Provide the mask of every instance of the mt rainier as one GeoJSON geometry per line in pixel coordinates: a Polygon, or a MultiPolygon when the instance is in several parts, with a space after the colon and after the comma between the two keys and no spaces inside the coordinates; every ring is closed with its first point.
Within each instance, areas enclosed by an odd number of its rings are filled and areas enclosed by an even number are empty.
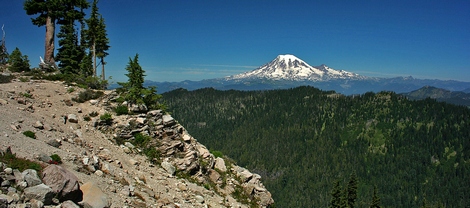
{"type": "Polygon", "coordinates": [[[287,55],[279,55],[272,61],[258,68],[251,71],[236,75],[226,77],[227,80],[254,79],[286,80],[293,81],[327,81],[333,79],[350,79],[354,80],[363,79],[367,77],[341,70],[336,70],[324,65],[313,67],[302,60],[293,55],[285,54],[287,55]]]}
{"type": "Polygon", "coordinates": [[[342,70],[336,70],[324,65],[313,67],[302,60],[293,55],[285,54],[287,55],[278,55],[275,59],[268,63],[253,70],[239,74],[221,78],[209,79],[198,81],[187,80],[179,82],[159,82],[145,81],[144,86],[158,86],[159,92],[161,93],[181,88],[189,90],[193,90],[210,87],[221,90],[262,90],[283,89],[292,88],[300,86],[312,86],[324,90],[333,90],[339,93],[348,95],[353,94],[361,94],[366,92],[393,91],[399,93],[412,91],[420,88],[424,86],[432,86],[445,89],[452,91],[457,91],[466,89],[470,89],[470,83],[451,80],[442,80],[416,79],[412,77],[395,77],[389,78],[369,77],[342,70]]]}

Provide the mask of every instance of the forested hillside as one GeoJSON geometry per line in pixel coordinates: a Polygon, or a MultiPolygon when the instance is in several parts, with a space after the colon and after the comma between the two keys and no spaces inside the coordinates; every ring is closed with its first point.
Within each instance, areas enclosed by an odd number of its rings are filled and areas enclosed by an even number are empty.
{"type": "Polygon", "coordinates": [[[377,187],[381,207],[416,207],[429,206],[466,207],[470,205],[470,110],[464,107],[438,102],[431,99],[412,101],[392,92],[368,93],[358,96],[348,96],[322,91],[312,87],[299,87],[287,90],[257,91],[220,91],[212,89],[204,89],[193,91],[175,90],[162,95],[172,114],[193,136],[213,150],[219,151],[262,176],[265,184],[272,194],[277,207],[327,207],[331,199],[331,193],[336,182],[345,185],[351,174],[356,173],[358,182],[356,207],[368,207],[372,202],[374,186],[377,187]]]}

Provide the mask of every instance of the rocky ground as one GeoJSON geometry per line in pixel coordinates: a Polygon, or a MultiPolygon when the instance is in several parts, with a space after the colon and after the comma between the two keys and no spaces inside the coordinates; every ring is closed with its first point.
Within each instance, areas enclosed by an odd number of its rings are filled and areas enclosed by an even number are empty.
{"type": "MultiPolygon", "coordinates": [[[[16,79],[10,83],[0,84],[0,149],[4,151],[8,149],[19,157],[39,162],[47,169],[50,162],[50,155],[56,154],[60,156],[63,163],[58,165],[73,174],[81,187],[84,201],[88,192],[93,194],[92,200],[99,200],[93,207],[268,207],[274,203],[271,196],[260,181],[260,176],[230,162],[225,158],[216,158],[169,115],[161,111],[141,111],[126,115],[116,116],[112,110],[117,104],[113,102],[117,95],[112,91],[105,91],[105,96],[95,100],[79,103],[72,101],[83,89],[65,85],[61,82],[34,80],[23,82],[16,79]],[[154,148],[159,155],[152,161],[142,154],[143,149],[130,144],[136,132],[153,138],[145,148],[154,148]],[[106,113],[112,114],[114,120],[109,125],[99,121],[99,117],[106,113]],[[27,130],[35,133],[35,140],[22,134],[27,130]],[[116,137],[122,138],[122,144],[116,144],[116,137]],[[93,112],[99,115],[92,118],[93,112]]],[[[35,199],[22,191],[32,186],[25,183],[23,188],[2,183],[0,201],[1,207],[40,207],[35,199]],[[2,195],[11,197],[2,201],[2,195]]],[[[1,181],[24,182],[29,172],[21,174],[17,171],[8,169],[4,164],[0,164],[1,181]]],[[[70,207],[87,205],[73,200],[66,202],[56,196],[52,202],[41,202],[47,207],[70,207]]],[[[47,184],[41,173],[40,180],[47,184]]]]}

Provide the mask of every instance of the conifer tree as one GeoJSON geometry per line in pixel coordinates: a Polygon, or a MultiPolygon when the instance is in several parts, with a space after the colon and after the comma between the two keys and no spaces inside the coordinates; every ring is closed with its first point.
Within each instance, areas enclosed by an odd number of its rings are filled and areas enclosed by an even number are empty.
{"type": "Polygon", "coordinates": [[[83,75],[81,76],[86,77],[93,76],[92,59],[92,55],[89,53],[82,58],[82,60],[79,65],[80,65],[80,75],[83,75]]]}
{"type": "Polygon", "coordinates": [[[122,83],[118,82],[118,84],[122,86],[124,94],[125,94],[124,99],[130,103],[133,104],[143,104],[142,95],[141,90],[144,89],[143,85],[144,79],[144,75],[145,77],[144,71],[141,67],[138,62],[138,55],[137,53],[133,59],[129,58],[129,62],[126,68],[126,70],[129,72],[125,75],[128,77],[128,82],[122,83]]]}
{"type": "Polygon", "coordinates": [[[93,66],[92,64],[93,72],[93,76],[96,76],[96,70],[97,66],[96,57],[96,48],[97,30],[99,22],[98,17],[98,8],[97,6],[98,0],[94,0],[92,4],[90,16],[90,18],[85,20],[87,24],[88,28],[85,32],[85,37],[87,46],[90,50],[90,51],[92,58],[93,66]]]}
{"type": "Polygon", "coordinates": [[[82,52],[78,44],[78,37],[75,32],[74,25],[72,24],[65,24],[61,26],[60,31],[57,38],[62,38],[58,42],[60,47],[56,57],[58,61],[60,61],[59,65],[61,73],[70,74],[78,74],[80,67],[80,62],[82,58],[82,52]]]}
{"type": "Polygon", "coordinates": [[[350,179],[348,183],[347,190],[347,205],[349,208],[353,208],[357,199],[357,177],[355,172],[354,172],[350,175],[350,179]]]}
{"type": "Polygon", "coordinates": [[[9,66],[10,71],[15,72],[28,71],[30,70],[30,66],[28,58],[28,56],[22,54],[18,48],[15,48],[15,50],[13,50],[10,56],[9,60],[10,68],[9,66]]]}
{"type": "Polygon", "coordinates": [[[339,180],[335,182],[333,189],[331,193],[332,198],[331,199],[329,204],[329,208],[339,208],[341,207],[342,193],[342,192],[339,180]]]}
{"type": "Polygon", "coordinates": [[[107,37],[106,26],[104,22],[104,19],[101,15],[100,18],[98,26],[98,34],[96,42],[96,46],[95,48],[97,57],[100,58],[100,62],[102,69],[101,76],[104,81],[105,77],[105,67],[106,61],[105,63],[104,58],[108,55],[110,55],[106,52],[110,49],[109,43],[109,39],[107,37]]]}
{"type": "Polygon", "coordinates": [[[106,33],[106,27],[104,22],[104,18],[98,13],[98,9],[97,5],[99,1],[98,0],[94,0],[92,6],[90,18],[86,20],[88,27],[85,34],[87,46],[90,50],[92,55],[93,65],[93,75],[96,76],[97,72],[97,58],[101,58],[100,63],[102,66],[102,71],[101,75],[103,80],[105,79],[104,67],[105,63],[103,58],[109,54],[106,52],[109,48],[109,40],[106,33]]]}
{"type": "Polygon", "coordinates": [[[59,48],[57,56],[57,60],[60,61],[59,67],[60,67],[62,73],[72,73],[77,74],[79,73],[80,65],[79,64],[85,56],[84,48],[79,45],[80,41],[77,33],[75,29],[75,21],[80,21],[84,19],[85,13],[82,11],[90,6],[86,0],[66,0],[61,2],[63,6],[60,14],[58,23],[61,24],[61,28],[58,37],[62,39],[59,40],[59,48]]]}
{"type": "Polygon", "coordinates": [[[144,88],[143,84],[144,80],[145,72],[139,64],[138,61],[138,55],[137,53],[133,59],[129,58],[129,63],[125,69],[129,72],[125,75],[128,77],[128,82],[123,83],[118,81],[118,83],[122,87],[118,90],[122,93],[121,97],[130,104],[146,105],[147,108],[150,109],[164,108],[164,106],[159,104],[157,100],[161,99],[161,95],[157,94],[156,88],[154,87],[144,88]]]}
{"type": "Polygon", "coordinates": [[[377,186],[374,186],[372,201],[371,205],[368,207],[373,208],[380,208],[380,197],[378,195],[377,186]]]}

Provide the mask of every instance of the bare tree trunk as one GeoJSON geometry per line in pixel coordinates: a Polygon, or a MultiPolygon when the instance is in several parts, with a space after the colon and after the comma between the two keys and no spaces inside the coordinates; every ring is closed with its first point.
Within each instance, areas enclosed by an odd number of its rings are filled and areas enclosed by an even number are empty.
{"type": "Polygon", "coordinates": [[[54,49],[55,49],[54,45],[55,31],[55,23],[52,19],[52,18],[48,16],[46,20],[46,27],[45,46],[45,51],[44,60],[46,64],[50,65],[55,66],[54,53],[54,49]]]}
{"type": "Polygon", "coordinates": [[[101,71],[102,80],[105,80],[105,68],[104,64],[105,66],[104,58],[105,57],[101,58],[102,72],[101,71]]]}
{"type": "Polygon", "coordinates": [[[95,78],[97,75],[97,68],[96,53],[96,44],[94,41],[92,46],[93,66],[93,74],[95,78]]]}

